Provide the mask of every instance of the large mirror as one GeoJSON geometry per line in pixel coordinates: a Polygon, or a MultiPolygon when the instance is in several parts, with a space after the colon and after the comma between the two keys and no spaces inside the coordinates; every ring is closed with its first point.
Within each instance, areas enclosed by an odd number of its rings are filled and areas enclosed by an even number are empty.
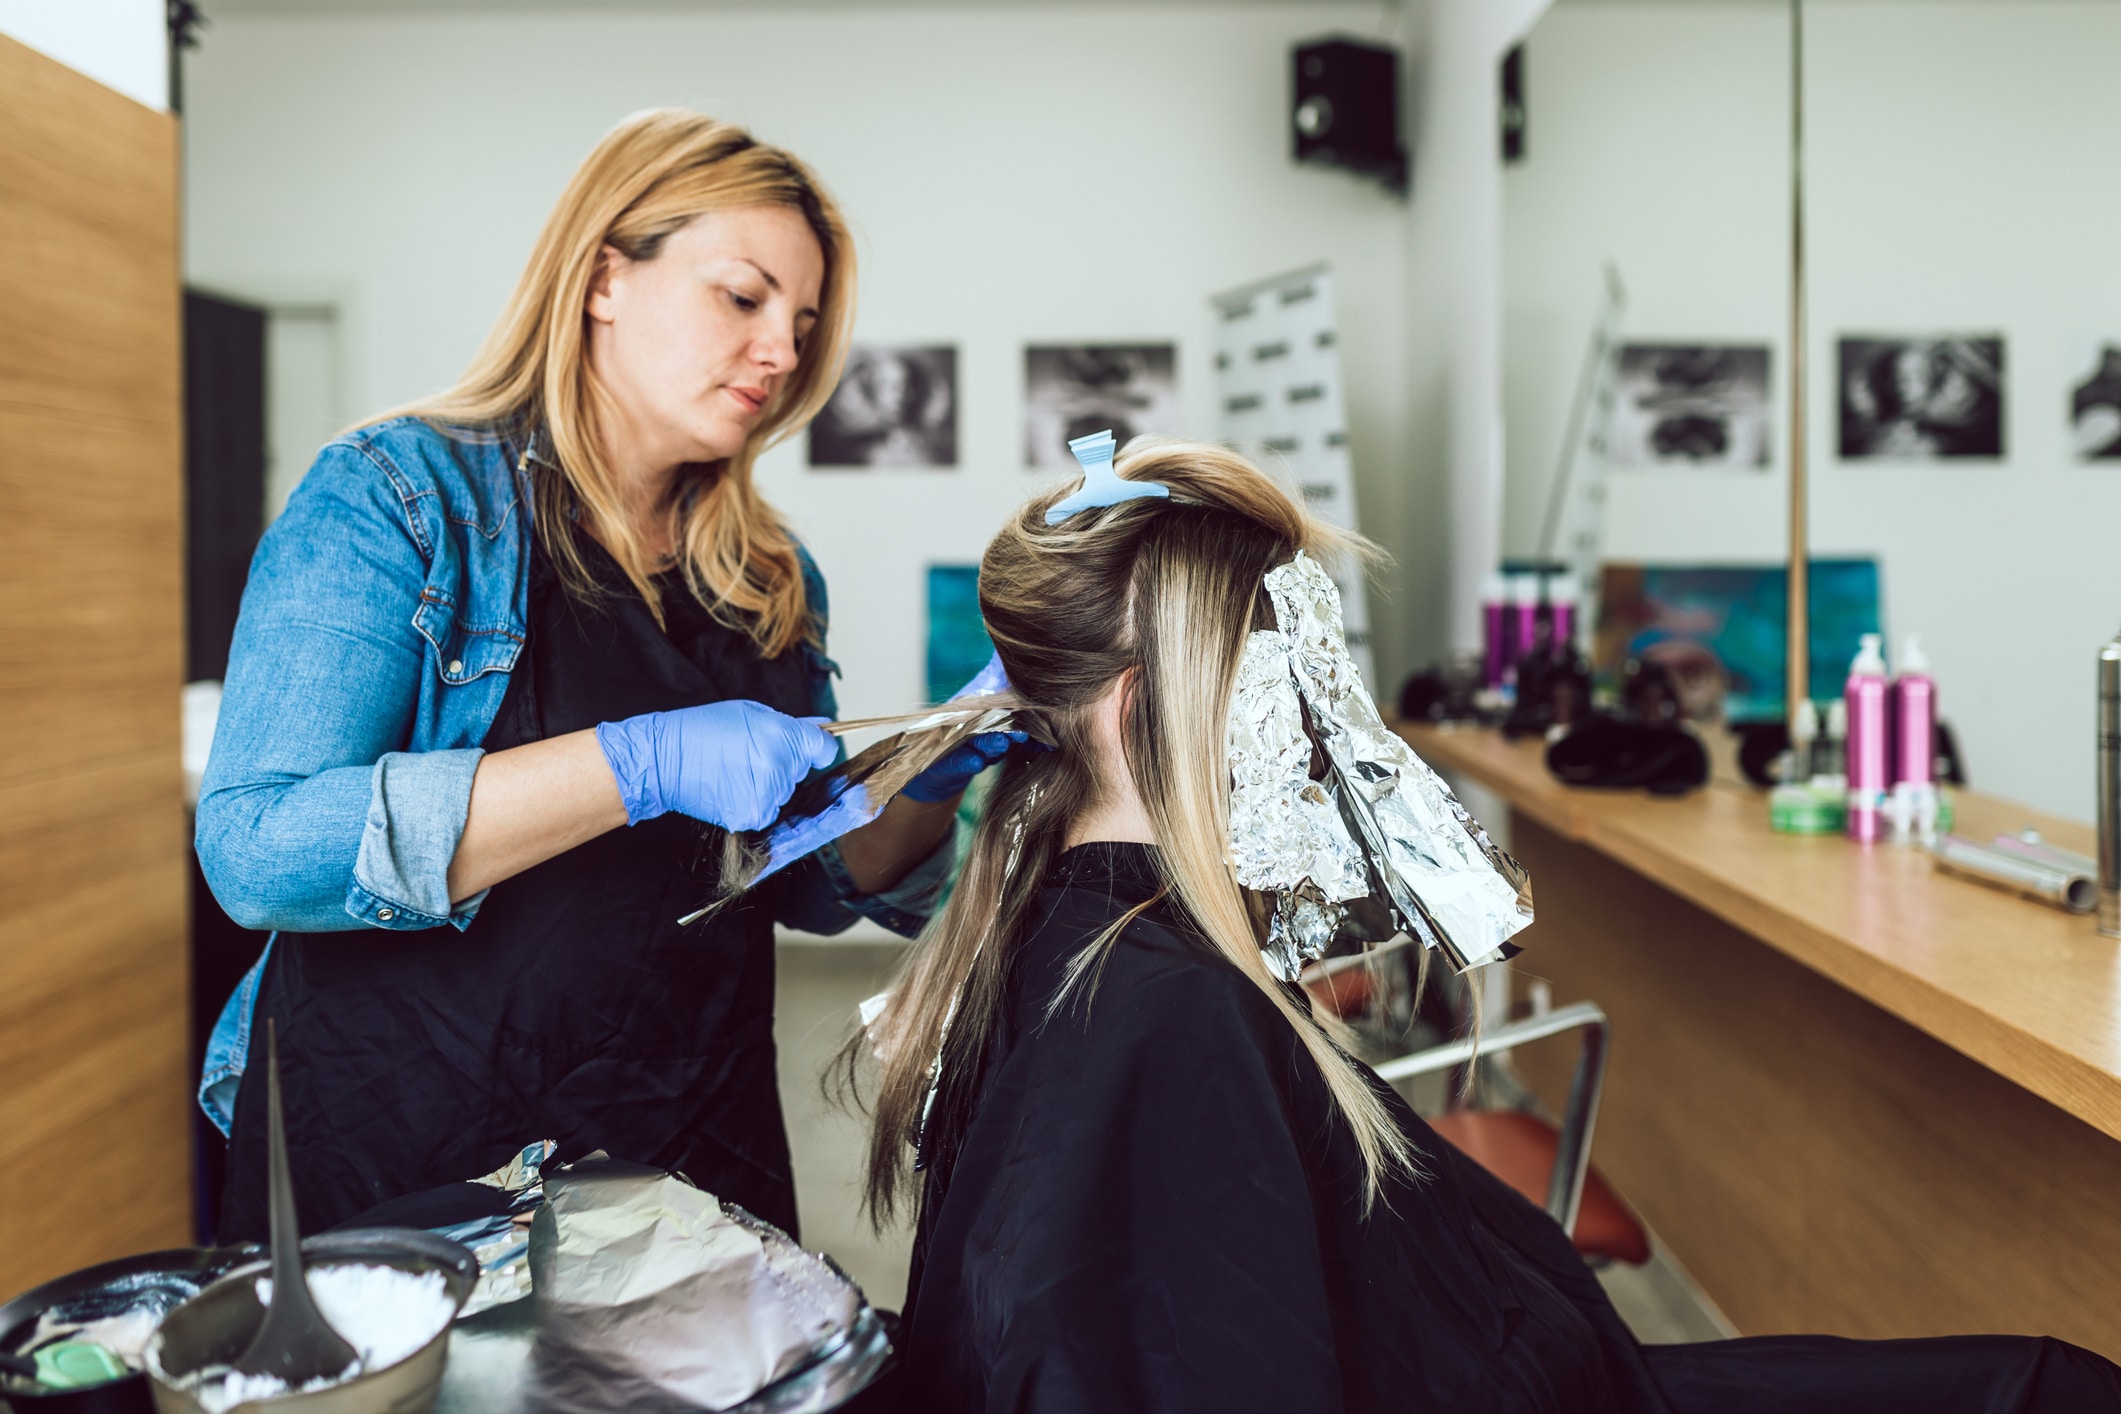
{"type": "MultiPolygon", "coordinates": [[[[2096,175],[2121,111],[2110,67],[2121,46],[2121,4],[2011,0],[1899,3],[1809,0],[1803,11],[1801,88],[1792,63],[1792,8],[1779,0],[1673,3],[1559,0],[1528,35],[1518,62],[1526,122],[1522,152],[1504,174],[1506,556],[1537,557],[1558,469],[1601,484],[1600,559],[1655,568],[1784,564],[1788,505],[1793,90],[1802,94],[1804,130],[1808,540],[1815,561],[1876,565],[1875,611],[1890,657],[1919,634],[1971,785],[2066,818],[2092,817],[2094,654],[2121,622],[2121,574],[2111,540],[2121,516],[2121,282],[2113,278],[2121,190],[2096,175]],[[1610,405],[1572,419],[1601,320],[1611,327],[1610,405]]],[[[1814,698],[1838,696],[1867,584],[1859,567],[1825,604],[1813,634],[1814,698]]],[[[1780,713],[1733,682],[1732,716],[1780,713]]]]}

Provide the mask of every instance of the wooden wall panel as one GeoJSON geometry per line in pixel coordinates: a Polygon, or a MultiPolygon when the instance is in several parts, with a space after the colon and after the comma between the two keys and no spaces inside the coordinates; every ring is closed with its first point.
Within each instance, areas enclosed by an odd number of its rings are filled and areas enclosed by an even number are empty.
{"type": "MultiPolygon", "coordinates": [[[[2053,1334],[2121,1359],[2121,1143],[1619,863],[1516,812],[1512,815],[1512,848],[1534,877],[1540,917],[1514,970],[1553,981],[1556,1001],[1598,1000],[1614,1021],[1610,1068],[1592,1158],[1744,1334],[1816,1332],[1875,1338],[1980,1332],[2053,1334]]],[[[1574,1037],[1519,1050],[1519,1068],[1557,1110],[1576,1051],[1574,1037]]]]}
{"type": "Polygon", "coordinates": [[[0,36],[0,1295],[108,1256],[190,1242],[192,1180],[186,1068],[186,824],[181,795],[178,694],[182,649],[178,162],[176,122],[0,36]]]}

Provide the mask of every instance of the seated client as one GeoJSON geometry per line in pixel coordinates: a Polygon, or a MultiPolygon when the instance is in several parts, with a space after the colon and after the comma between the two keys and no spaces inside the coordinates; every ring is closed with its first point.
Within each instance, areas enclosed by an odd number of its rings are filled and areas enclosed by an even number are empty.
{"type": "Polygon", "coordinates": [[[1142,439],[1119,459],[1121,477],[1168,486],[1169,498],[1127,500],[1046,522],[1059,493],[1029,503],[985,552],[978,583],[983,614],[1011,683],[1055,750],[1012,752],[990,797],[957,886],[849,1061],[876,1067],[868,1195],[879,1219],[910,1204],[919,1217],[902,1346],[909,1409],[928,1411],[1702,1411],[1982,1411],[2121,1410],[2121,1369],[2052,1338],[1964,1336],[1884,1342],[1777,1336],[1668,1347],[1638,1345],[1554,1220],[1444,1143],[1388,1086],[1343,1050],[1265,956],[1264,900],[1239,887],[1232,854],[1226,720],[1247,636],[1276,622],[1262,578],[1306,550],[1329,556],[1350,551],[1252,466],[1223,448],[1142,439]]]}

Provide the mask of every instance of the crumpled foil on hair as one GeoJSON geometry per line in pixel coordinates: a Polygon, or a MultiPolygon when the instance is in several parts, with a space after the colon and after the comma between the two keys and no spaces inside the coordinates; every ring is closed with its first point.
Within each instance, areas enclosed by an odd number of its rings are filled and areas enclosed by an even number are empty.
{"type": "Polygon", "coordinates": [[[1268,937],[1262,951],[1271,968],[1286,982],[1298,981],[1305,965],[1322,957],[1338,932],[1346,913],[1341,904],[1324,900],[1307,891],[1277,894],[1275,911],[1270,919],[1268,937]]]}
{"type": "MultiPolygon", "coordinates": [[[[1375,874],[1374,883],[1409,934],[1441,952],[1458,971],[1509,955],[1511,937],[1534,920],[1527,871],[1493,843],[1440,779],[1381,719],[1345,646],[1339,593],[1317,562],[1300,551],[1289,563],[1270,571],[1263,580],[1274,606],[1282,645],[1310,726],[1326,756],[1339,810],[1375,874]]],[[[1314,880],[1328,896],[1344,898],[1321,880],[1314,880]]],[[[1297,738],[1308,758],[1308,742],[1299,727],[1297,738]]],[[[1280,746],[1278,757],[1294,754],[1295,746],[1280,746]]]]}
{"type": "Polygon", "coordinates": [[[1278,895],[1264,950],[1270,965],[1286,980],[1295,981],[1305,963],[1322,956],[1342,921],[1340,902],[1370,893],[1369,871],[1333,797],[1330,783],[1310,779],[1313,750],[1304,730],[1303,711],[1283,635],[1273,631],[1259,631],[1249,636],[1240,661],[1227,723],[1226,748],[1232,774],[1230,835],[1236,879],[1245,887],[1278,895]]]}

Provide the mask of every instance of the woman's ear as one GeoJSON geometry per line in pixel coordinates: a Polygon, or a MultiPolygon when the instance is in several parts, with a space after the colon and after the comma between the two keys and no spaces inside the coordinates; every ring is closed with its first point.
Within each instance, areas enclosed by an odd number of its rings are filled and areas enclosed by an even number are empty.
{"type": "Polygon", "coordinates": [[[601,247],[589,281],[583,311],[591,319],[604,324],[614,323],[616,319],[616,296],[614,286],[631,264],[631,260],[615,247],[608,243],[601,247]]]}
{"type": "Polygon", "coordinates": [[[1122,672],[1117,681],[1113,698],[1114,722],[1118,731],[1124,735],[1134,715],[1141,678],[1139,667],[1129,667],[1122,672]]]}
{"type": "Polygon", "coordinates": [[[1128,669],[1112,681],[1098,698],[1088,705],[1086,714],[1089,734],[1099,757],[1098,770],[1126,773],[1128,725],[1133,712],[1138,676],[1134,669],[1128,669]]]}

